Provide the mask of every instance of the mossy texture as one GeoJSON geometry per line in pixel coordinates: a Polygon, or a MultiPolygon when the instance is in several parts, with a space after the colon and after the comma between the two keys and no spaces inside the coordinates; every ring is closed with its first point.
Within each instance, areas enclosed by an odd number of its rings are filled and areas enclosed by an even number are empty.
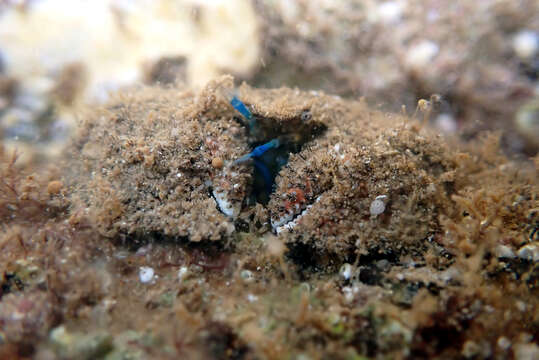
{"type": "Polygon", "coordinates": [[[538,158],[516,162],[501,155],[497,134],[484,135],[477,143],[464,145],[436,134],[424,124],[404,115],[388,114],[370,108],[365,102],[285,88],[269,90],[240,85],[238,93],[257,121],[252,126],[239,116],[221,93],[232,88],[232,78],[227,76],[212,82],[200,93],[172,88],[140,88],[121,93],[106,106],[86,112],[61,169],[20,167],[10,153],[0,151],[0,221],[4,230],[0,235],[0,358],[72,358],[89,351],[97,358],[282,359],[443,358],[533,358],[537,354],[538,314],[538,158]],[[282,166],[267,204],[255,203],[253,162],[233,163],[257,146],[274,138],[285,139],[291,154],[287,163],[282,166]],[[150,281],[141,277],[141,270],[152,272],[150,281]]]}

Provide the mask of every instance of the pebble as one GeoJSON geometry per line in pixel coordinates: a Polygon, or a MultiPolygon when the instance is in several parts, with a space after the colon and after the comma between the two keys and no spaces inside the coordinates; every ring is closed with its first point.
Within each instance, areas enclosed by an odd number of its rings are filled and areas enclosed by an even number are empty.
{"type": "Polygon", "coordinates": [[[154,269],[150,267],[146,267],[144,266],[139,268],[139,278],[142,283],[148,283],[152,281],[154,277],[154,269]]]}
{"type": "Polygon", "coordinates": [[[377,216],[381,214],[385,211],[385,204],[384,200],[388,197],[386,195],[383,195],[376,197],[376,199],[371,203],[370,208],[370,214],[373,216],[377,216]]]}
{"type": "Polygon", "coordinates": [[[517,113],[515,117],[515,123],[520,134],[524,136],[527,140],[535,144],[539,145],[539,100],[535,99],[521,106],[517,113]]]}
{"type": "Polygon", "coordinates": [[[339,275],[345,280],[349,280],[352,276],[353,271],[352,266],[348,263],[346,263],[342,265],[339,271],[339,275]]]}
{"type": "Polygon", "coordinates": [[[390,267],[390,265],[389,261],[385,259],[382,259],[376,262],[376,267],[382,271],[388,271],[390,267]]]}
{"type": "Polygon", "coordinates": [[[223,167],[224,163],[223,159],[219,157],[217,157],[212,159],[212,166],[217,169],[219,169],[223,167]]]}
{"type": "Polygon", "coordinates": [[[504,336],[500,336],[497,341],[497,345],[500,349],[504,350],[508,350],[511,346],[511,341],[506,337],[504,336]]]}
{"type": "Polygon", "coordinates": [[[63,187],[63,183],[60,181],[56,180],[48,183],[47,188],[47,192],[52,195],[56,195],[59,194],[63,187]]]}
{"type": "Polygon", "coordinates": [[[461,353],[465,358],[471,358],[476,356],[480,352],[480,348],[478,344],[473,341],[469,340],[464,343],[461,353]]]}
{"type": "Polygon", "coordinates": [[[254,281],[254,277],[253,273],[249,270],[248,270],[245,269],[240,272],[240,276],[243,280],[245,282],[250,282],[254,281]]]}

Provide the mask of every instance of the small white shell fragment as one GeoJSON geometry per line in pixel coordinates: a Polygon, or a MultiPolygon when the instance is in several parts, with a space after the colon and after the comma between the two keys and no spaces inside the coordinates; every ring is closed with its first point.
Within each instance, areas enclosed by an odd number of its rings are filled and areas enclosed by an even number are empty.
{"type": "Polygon", "coordinates": [[[248,270],[245,269],[240,272],[240,277],[244,280],[242,281],[249,283],[247,282],[251,282],[254,280],[254,276],[252,272],[249,270],[248,270]]]}
{"type": "Polygon", "coordinates": [[[517,252],[517,256],[522,259],[535,262],[539,261],[539,247],[536,242],[522,246],[517,252]]]}
{"type": "Polygon", "coordinates": [[[461,274],[459,270],[455,267],[451,267],[443,271],[440,275],[440,279],[446,284],[453,280],[458,280],[461,274]]]}
{"type": "Polygon", "coordinates": [[[139,268],[139,278],[142,283],[148,283],[152,281],[154,277],[154,269],[150,267],[146,267],[144,266],[139,268]]]}
{"type": "Polygon", "coordinates": [[[179,280],[182,281],[184,279],[188,272],[188,268],[186,266],[182,266],[178,271],[178,275],[177,275],[179,280]]]}
{"type": "Polygon", "coordinates": [[[339,271],[339,275],[345,280],[349,280],[352,276],[353,271],[352,266],[348,263],[346,263],[342,265],[339,271]]]}
{"type": "Polygon", "coordinates": [[[370,206],[370,214],[373,216],[377,216],[381,214],[385,211],[385,204],[384,200],[388,197],[385,195],[379,195],[381,196],[377,196],[370,206]]]}
{"type": "Polygon", "coordinates": [[[394,23],[398,21],[401,17],[404,9],[404,4],[400,2],[396,1],[389,1],[379,4],[376,10],[376,13],[380,21],[386,24],[394,23]]]}

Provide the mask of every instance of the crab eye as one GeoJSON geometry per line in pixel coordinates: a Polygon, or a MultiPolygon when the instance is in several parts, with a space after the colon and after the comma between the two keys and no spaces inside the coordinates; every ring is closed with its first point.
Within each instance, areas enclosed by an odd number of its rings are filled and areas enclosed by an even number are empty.
{"type": "Polygon", "coordinates": [[[301,113],[301,119],[303,122],[307,122],[308,121],[312,118],[312,114],[307,110],[306,110],[301,113]]]}

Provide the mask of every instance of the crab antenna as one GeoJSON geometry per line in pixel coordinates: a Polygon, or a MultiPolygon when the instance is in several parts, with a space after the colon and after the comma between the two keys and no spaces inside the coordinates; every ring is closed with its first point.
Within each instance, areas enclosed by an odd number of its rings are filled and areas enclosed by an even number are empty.
{"type": "Polygon", "coordinates": [[[222,88],[221,92],[234,109],[244,117],[251,124],[253,120],[253,118],[252,114],[247,107],[238,97],[233,90],[228,89],[226,88],[222,88]]]}
{"type": "Polygon", "coordinates": [[[233,162],[233,165],[236,165],[245,162],[251,158],[256,158],[261,156],[270,149],[277,148],[281,145],[281,142],[279,138],[276,138],[262,145],[256,147],[249,153],[239,158],[233,162]]]}

